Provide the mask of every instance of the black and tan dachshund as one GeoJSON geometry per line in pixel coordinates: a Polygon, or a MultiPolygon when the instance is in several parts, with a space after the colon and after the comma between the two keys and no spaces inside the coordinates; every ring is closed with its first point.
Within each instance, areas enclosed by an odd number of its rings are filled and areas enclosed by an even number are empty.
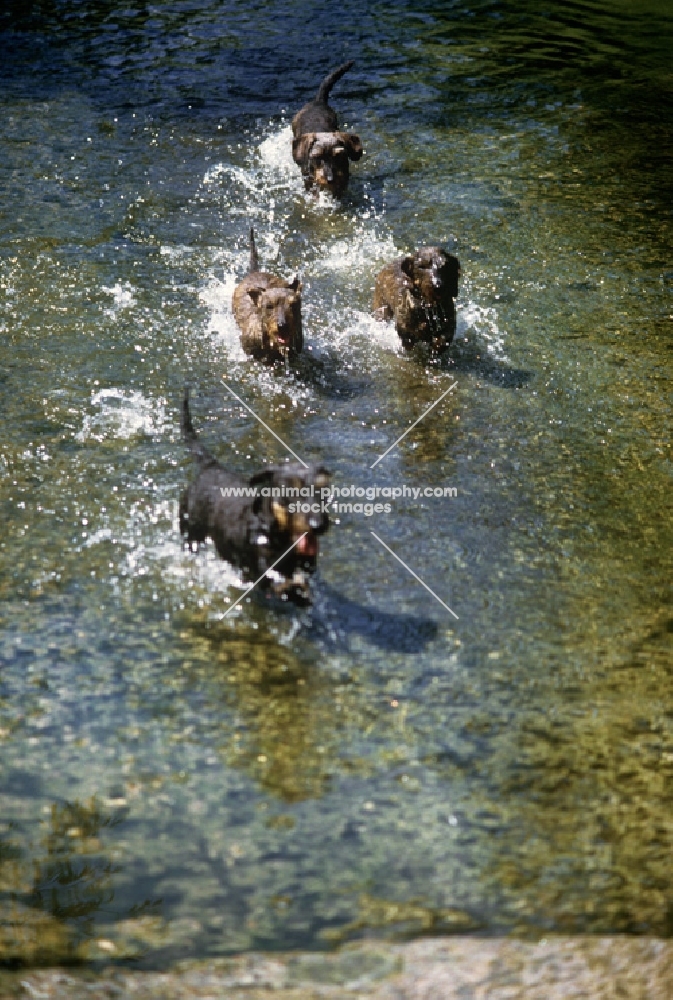
{"type": "Polygon", "coordinates": [[[315,572],[319,545],[317,537],[327,530],[329,522],[323,501],[328,489],[329,473],[321,466],[304,467],[298,464],[269,466],[247,479],[227,471],[199,441],[191,420],[188,391],[185,390],[181,420],[184,438],[197,463],[197,475],[180,498],[179,517],[180,530],[191,546],[212,538],[219,556],[241,570],[246,582],[254,582],[263,577],[260,588],[284,600],[303,605],[310,603],[309,578],[315,572]]]}

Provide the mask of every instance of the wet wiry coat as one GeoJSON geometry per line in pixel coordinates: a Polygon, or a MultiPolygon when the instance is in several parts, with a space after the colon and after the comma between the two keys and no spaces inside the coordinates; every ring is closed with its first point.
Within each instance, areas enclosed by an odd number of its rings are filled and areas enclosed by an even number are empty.
{"type": "Polygon", "coordinates": [[[241,344],[246,353],[262,360],[273,361],[285,356],[297,354],[302,350],[303,342],[301,311],[301,284],[296,278],[290,282],[266,272],[254,271],[247,275],[234,291],[232,306],[235,319],[241,330],[241,344]]]}
{"type": "Polygon", "coordinates": [[[402,257],[385,266],[376,277],[373,307],[377,319],[393,319],[404,346],[409,350],[418,342],[428,343],[439,351],[450,344],[455,333],[456,316],[454,299],[458,292],[459,261],[439,247],[422,247],[413,254],[402,257]]]}
{"type": "Polygon", "coordinates": [[[306,188],[325,189],[337,196],[345,191],[349,178],[349,160],[356,161],[361,158],[363,151],[359,136],[339,130],[337,114],[326,101],[333,86],[353,64],[351,60],[330,73],[322,82],[314,100],[304,105],[292,120],[293,141],[292,148],[293,158],[302,171],[306,188]]]}
{"type": "Polygon", "coordinates": [[[264,578],[259,588],[271,590],[278,596],[302,603],[309,601],[308,578],[315,571],[318,551],[318,536],[326,531],[329,523],[327,514],[312,512],[305,514],[290,511],[289,507],[300,499],[296,496],[261,496],[262,489],[305,488],[314,485],[316,497],[301,501],[312,505],[320,503],[320,489],[328,485],[329,473],[321,466],[304,467],[298,464],[271,466],[247,478],[231,473],[200,443],[192,425],[187,393],[185,393],[182,417],[183,435],[197,462],[197,475],[181,496],[179,510],[180,530],[190,544],[198,544],[212,538],[219,556],[242,570],[246,582],[256,582],[289,548],[294,546],[275,568],[273,578],[264,578]],[[257,496],[225,496],[223,490],[256,488],[257,496]]]}

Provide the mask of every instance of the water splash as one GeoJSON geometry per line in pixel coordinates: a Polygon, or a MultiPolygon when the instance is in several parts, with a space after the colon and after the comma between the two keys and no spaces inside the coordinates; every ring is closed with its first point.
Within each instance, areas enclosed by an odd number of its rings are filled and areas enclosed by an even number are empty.
{"type": "Polygon", "coordinates": [[[205,333],[225,349],[229,364],[243,364],[248,359],[240,343],[240,330],[235,321],[231,305],[234,290],[240,279],[233,265],[222,267],[222,278],[211,275],[199,294],[200,301],[209,309],[209,317],[205,333]]]}
{"type": "Polygon", "coordinates": [[[155,437],[164,437],[174,431],[174,422],[166,412],[167,402],[165,398],[148,399],[137,391],[125,391],[116,387],[92,392],[91,397],[91,405],[97,408],[97,412],[85,415],[81,429],[74,437],[82,443],[90,440],[100,442],[110,438],[129,439],[139,434],[155,437]]]}
{"type": "Polygon", "coordinates": [[[484,343],[488,352],[497,360],[509,363],[509,359],[505,351],[505,332],[500,329],[496,309],[482,306],[469,299],[458,311],[456,336],[456,340],[468,340],[472,332],[478,341],[484,343]]]}
{"type": "Polygon", "coordinates": [[[116,320],[121,311],[132,308],[136,303],[134,292],[132,286],[127,282],[117,282],[112,287],[102,286],[101,290],[112,297],[113,303],[111,307],[105,309],[105,315],[106,315],[116,320]]]}
{"type": "MultiPolygon", "coordinates": [[[[199,294],[208,311],[206,334],[224,354],[223,363],[233,378],[252,379],[264,393],[289,392],[294,401],[314,391],[308,386],[301,393],[287,366],[284,372],[254,362],[243,353],[231,306],[234,289],[248,269],[247,226],[254,225],[262,268],[288,277],[298,269],[303,282],[304,357],[318,360],[337,356],[345,369],[366,359],[373,365],[380,350],[404,357],[406,353],[392,322],[376,322],[369,311],[377,271],[410,248],[397,246],[383,211],[378,212],[369,198],[350,209],[328,195],[307,195],[291,154],[291,130],[288,123],[270,123],[267,133],[246,153],[244,162],[221,162],[207,169],[202,182],[226,214],[246,219],[234,246],[214,251],[212,269],[199,294]],[[297,215],[303,219],[302,230],[310,231],[310,238],[298,238],[297,215]]],[[[487,351],[504,361],[504,334],[499,330],[496,313],[469,299],[469,286],[464,290],[468,297],[457,318],[456,332],[463,339],[485,342],[487,351]]],[[[434,336],[439,336],[450,327],[445,312],[429,309],[426,316],[434,336]]]]}

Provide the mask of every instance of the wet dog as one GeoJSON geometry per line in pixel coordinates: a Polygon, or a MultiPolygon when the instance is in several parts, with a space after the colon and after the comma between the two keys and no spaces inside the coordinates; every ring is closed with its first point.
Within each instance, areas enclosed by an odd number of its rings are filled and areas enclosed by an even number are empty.
{"type": "Polygon", "coordinates": [[[409,350],[421,342],[430,344],[434,350],[441,351],[450,344],[455,333],[456,323],[455,298],[458,292],[459,260],[439,247],[421,247],[413,254],[402,257],[384,267],[376,278],[373,306],[375,318],[382,320],[393,320],[404,347],[409,350]]]}
{"type": "Polygon", "coordinates": [[[330,92],[335,83],[352,67],[354,61],[349,61],[330,73],[321,83],[314,100],[308,103],[297,112],[292,121],[293,140],[292,149],[293,158],[302,171],[306,189],[328,190],[335,196],[341,195],[347,187],[349,176],[349,160],[358,161],[364,152],[358,135],[339,132],[337,114],[327,103],[330,92]]]}
{"type": "Polygon", "coordinates": [[[322,509],[321,491],[329,486],[329,473],[321,466],[304,467],[298,464],[270,466],[246,479],[227,471],[199,441],[191,420],[188,391],[185,390],[181,420],[184,438],[197,463],[197,476],[181,496],[179,508],[180,531],[192,546],[211,538],[220,557],[242,570],[246,582],[256,582],[261,576],[260,588],[282,599],[301,605],[310,604],[309,579],[316,569],[318,550],[318,536],[328,530],[329,517],[322,509]],[[298,507],[311,509],[305,513],[296,511],[298,507]]]}
{"type": "Polygon", "coordinates": [[[250,232],[250,255],[249,272],[233,293],[232,307],[235,319],[241,330],[241,344],[246,353],[260,360],[271,362],[297,354],[301,351],[303,344],[301,313],[301,284],[297,276],[290,282],[269,273],[260,271],[253,228],[250,232]]]}

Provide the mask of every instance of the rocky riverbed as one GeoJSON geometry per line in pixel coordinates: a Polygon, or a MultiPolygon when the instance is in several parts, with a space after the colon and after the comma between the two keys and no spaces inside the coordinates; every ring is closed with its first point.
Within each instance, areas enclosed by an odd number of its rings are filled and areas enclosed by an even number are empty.
{"type": "Polygon", "coordinates": [[[6,973],[0,979],[0,997],[51,1000],[235,1000],[333,1000],[347,996],[364,1000],[513,1000],[568,1000],[575,997],[596,1000],[668,1000],[673,994],[673,944],[653,937],[553,937],[532,942],[503,938],[485,939],[460,937],[422,940],[396,946],[364,941],[333,953],[258,954],[208,962],[181,963],[169,971],[140,972],[108,968],[97,972],[60,969],[6,973]]]}

